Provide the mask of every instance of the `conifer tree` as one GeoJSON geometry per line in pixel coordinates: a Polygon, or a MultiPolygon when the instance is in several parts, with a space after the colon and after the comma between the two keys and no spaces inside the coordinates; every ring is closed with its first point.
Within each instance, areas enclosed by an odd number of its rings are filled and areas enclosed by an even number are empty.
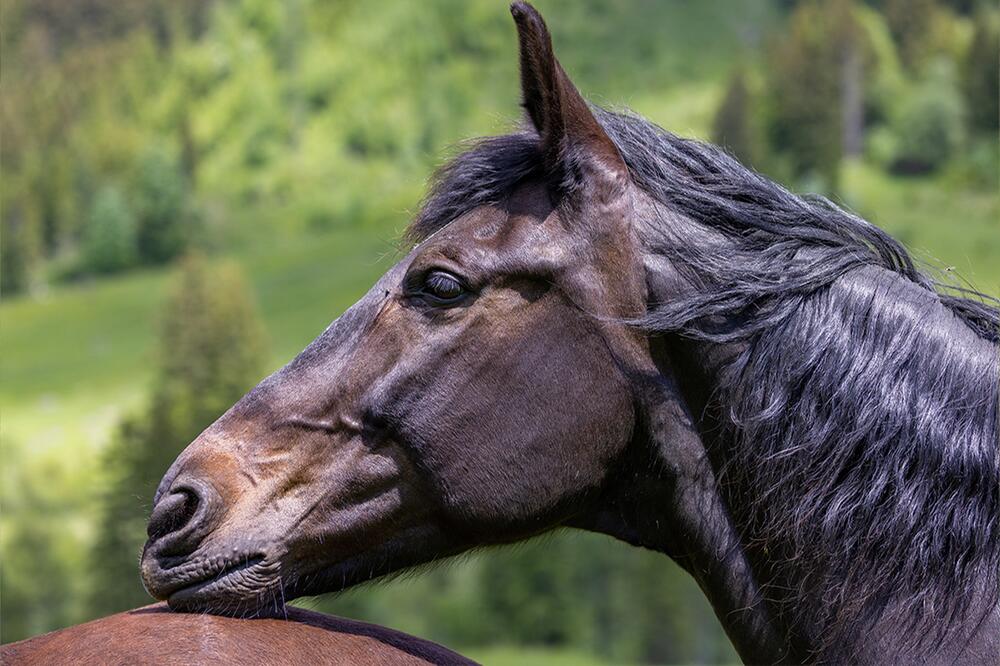
{"type": "Polygon", "coordinates": [[[88,610],[94,615],[104,615],[149,602],[139,580],[138,557],[145,538],[145,524],[158,481],[181,450],[260,379],[266,357],[261,323],[240,272],[233,266],[212,267],[201,257],[186,258],[166,305],[161,324],[156,375],[152,399],[146,412],[123,421],[107,453],[109,481],[104,498],[103,516],[92,555],[94,584],[88,610]]]}
{"type": "Polygon", "coordinates": [[[557,645],[571,643],[579,624],[581,608],[575,602],[577,598],[575,577],[578,560],[567,539],[551,539],[522,545],[515,550],[495,554],[483,562],[481,585],[482,602],[486,613],[497,634],[528,644],[543,645],[557,645]]]}
{"type": "Polygon", "coordinates": [[[885,0],[885,16],[890,30],[896,43],[901,62],[912,72],[917,72],[925,60],[928,49],[928,41],[933,25],[936,8],[936,0],[885,0]]]}
{"type": "Polygon", "coordinates": [[[773,150],[785,164],[786,175],[798,179],[818,179],[822,188],[836,190],[840,163],[844,153],[845,140],[844,115],[851,107],[843,98],[846,88],[845,63],[858,47],[851,0],[812,0],[798,5],[790,18],[788,34],[771,52],[767,72],[770,109],[768,116],[768,138],[773,150]]]}
{"type": "Polygon", "coordinates": [[[1000,127],[1000,26],[995,17],[983,11],[975,22],[975,30],[972,41],[964,60],[962,70],[962,81],[970,125],[974,131],[997,131],[1000,127]]]}
{"type": "Polygon", "coordinates": [[[123,194],[117,187],[107,186],[98,192],[91,206],[83,236],[82,253],[86,269],[99,273],[114,273],[134,265],[136,258],[136,224],[134,215],[123,194]]]}
{"type": "Polygon", "coordinates": [[[757,139],[752,119],[751,98],[744,72],[738,68],[732,76],[713,122],[712,141],[723,147],[745,164],[753,165],[757,155],[757,139]]]}
{"type": "Polygon", "coordinates": [[[30,285],[32,269],[37,259],[39,246],[39,237],[38,224],[17,200],[12,203],[8,203],[0,220],[0,294],[5,296],[25,290],[30,285]]]}
{"type": "Polygon", "coordinates": [[[188,192],[181,165],[160,150],[149,150],[138,161],[132,185],[132,189],[137,221],[136,241],[139,254],[143,262],[153,264],[166,262],[181,253],[191,239],[192,214],[187,204],[188,192]]]}

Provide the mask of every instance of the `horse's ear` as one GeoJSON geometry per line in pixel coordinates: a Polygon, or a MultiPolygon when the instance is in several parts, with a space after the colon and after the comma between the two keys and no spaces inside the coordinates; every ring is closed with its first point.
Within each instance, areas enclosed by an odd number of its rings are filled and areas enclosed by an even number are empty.
{"type": "Polygon", "coordinates": [[[578,91],[554,56],[550,34],[540,14],[527,2],[513,2],[511,12],[518,29],[523,106],[540,137],[545,164],[550,176],[563,186],[575,184],[575,180],[586,179],[590,185],[599,187],[605,196],[620,192],[626,179],[627,169],[617,148],[605,132],[578,91]]]}

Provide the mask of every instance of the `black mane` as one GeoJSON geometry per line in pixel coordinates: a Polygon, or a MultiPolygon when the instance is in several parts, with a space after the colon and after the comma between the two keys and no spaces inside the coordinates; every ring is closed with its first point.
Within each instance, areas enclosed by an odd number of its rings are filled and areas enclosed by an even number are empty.
{"type": "MultiPolygon", "coordinates": [[[[986,340],[1000,342],[1000,301],[974,291],[934,281],[918,270],[906,249],[883,230],[818,196],[799,196],[744,166],[717,146],[678,137],[638,116],[592,107],[599,121],[622,153],[634,182],[656,200],[676,212],[738,238],[752,232],[780,273],[789,273],[789,255],[806,248],[825,250],[816,262],[798,264],[795,277],[787,276],[764,293],[756,292],[740,299],[744,307],[754,302],[756,312],[768,297],[778,297],[770,306],[792,291],[804,293],[826,285],[852,269],[865,265],[879,265],[939,295],[941,301],[986,340]]],[[[500,203],[519,182],[544,175],[537,134],[529,130],[470,142],[468,148],[437,172],[429,195],[405,235],[412,242],[420,242],[467,211],[481,205],[500,203]]],[[[719,306],[720,311],[734,311],[733,303],[719,306]]],[[[757,320],[765,328],[771,318],[757,320]]],[[[698,318],[712,316],[706,310],[698,318]]]]}
{"type": "MultiPolygon", "coordinates": [[[[663,220],[641,221],[643,240],[701,287],[694,294],[654,306],[637,324],[652,334],[672,333],[715,343],[739,342],[741,351],[722,373],[715,406],[729,434],[721,489],[738,511],[747,544],[764,544],[775,563],[775,582],[797,571],[800,587],[783,592],[793,625],[806,624],[823,631],[815,640],[827,650],[881,618],[896,621],[917,636],[933,624],[946,628],[966,612],[975,580],[984,581],[995,596],[1000,560],[1000,451],[997,441],[1000,317],[995,301],[981,294],[942,285],[920,272],[903,246],[879,228],[821,198],[802,198],[748,169],[717,147],[677,137],[640,118],[595,109],[595,114],[624,157],[633,181],[665,209],[716,231],[726,242],[718,247],[684,246],[663,220]],[[822,599],[820,616],[795,620],[795,607],[806,599],[822,599]]],[[[537,135],[525,132],[479,141],[444,168],[407,236],[419,242],[475,206],[500,202],[519,181],[542,174],[537,135]]]]}

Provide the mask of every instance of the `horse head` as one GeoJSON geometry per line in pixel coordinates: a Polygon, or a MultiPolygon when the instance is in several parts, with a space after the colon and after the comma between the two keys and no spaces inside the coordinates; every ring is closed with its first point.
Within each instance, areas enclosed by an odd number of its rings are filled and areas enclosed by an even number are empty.
{"type": "Polygon", "coordinates": [[[645,312],[646,280],[630,222],[638,200],[621,155],[553,55],[551,40],[541,16],[526,3],[511,7],[519,32],[523,101],[532,128],[527,133],[487,141],[492,158],[483,164],[474,150],[447,169],[412,230],[416,246],[288,365],[263,381],[185,449],[164,477],[157,491],[141,567],[146,589],[175,608],[254,613],[278,599],[335,590],[479,546],[513,542],[561,525],[595,523],[621,467],[634,452],[637,429],[636,378],[648,358],[646,338],[623,323],[645,312]],[[481,182],[496,180],[490,200],[470,201],[458,190],[469,182],[481,182]]]}

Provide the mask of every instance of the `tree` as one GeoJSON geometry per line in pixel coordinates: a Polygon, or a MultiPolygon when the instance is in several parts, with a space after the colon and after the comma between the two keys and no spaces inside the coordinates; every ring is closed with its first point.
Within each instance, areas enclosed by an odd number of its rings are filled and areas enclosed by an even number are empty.
{"type": "Polygon", "coordinates": [[[4,432],[3,452],[4,466],[2,550],[0,554],[0,579],[3,583],[0,598],[0,641],[5,643],[22,639],[72,623],[73,593],[77,580],[70,565],[59,551],[65,540],[72,502],[58,491],[71,479],[41,453],[13,444],[4,432]]]}
{"type": "Polygon", "coordinates": [[[134,265],[136,258],[136,225],[133,213],[120,190],[112,186],[106,186],[98,192],[91,206],[84,231],[82,251],[85,268],[95,273],[114,273],[134,265]]]}
{"type": "Polygon", "coordinates": [[[138,561],[144,537],[144,519],[148,512],[152,494],[150,490],[152,473],[145,461],[151,455],[147,450],[153,437],[140,418],[132,417],[120,423],[104,456],[105,467],[108,471],[108,483],[101,499],[102,504],[96,540],[90,555],[91,563],[91,577],[87,612],[92,617],[104,616],[149,602],[138,577],[138,561]]]}
{"type": "Polygon", "coordinates": [[[975,22],[976,27],[971,44],[963,61],[962,74],[963,90],[969,114],[969,122],[972,129],[982,131],[997,131],[1000,127],[1000,47],[1000,27],[995,17],[983,11],[975,22]]]}
{"type": "Polygon", "coordinates": [[[30,285],[32,269],[38,256],[39,242],[38,224],[30,214],[26,214],[20,202],[7,203],[0,222],[0,272],[0,294],[7,295],[22,291],[30,285]]]}
{"type": "Polygon", "coordinates": [[[787,164],[788,175],[795,179],[818,178],[826,189],[836,189],[844,142],[843,121],[844,58],[854,34],[850,0],[824,0],[799,4],[790,18],[789,35],[771,51],[768,72],[768,87],[771,106],[768,121],[768,136],[775,153],[787,164]]]}
{"type": "Polygon", "coordinates": [[[940,167],[957,153],[964,140],[964,114],[963,101],[956,87],[952,70],[947,62],[940,62],[928,72],[928,76],[911,92],[904,98],[894,121],[896,149],[892,167],[898,173],[924,173],[932,171],[940,167]]]}
{"type": "Polygon", "coordinates": [[[120,611],[149,601],[140,583],[137,567],[138,557],[145,535],[145,524],[157,483],[172,461],[190,441],[245,393],[261,377],[266,356],[262,326],[240,272],[232,265],[213,268],[201,257],[189,257],[183,264],[164,311],[160,333],[157,370],[151,403],[145,413],[123,420],[107,453],[108,484],[103,499],[103,514],[93,552],[94,585],[91,591],[89,610],[96,616],[120,611]]]}
{"type": "Polygon", "coordinates": [[[896,43],[901,62],[912,72],[916,72],[924,62],[928,53],[930,34],[933,28],[935,13],[937,9],[935,0],[885,0],[885,14],[888,25],[896,43]]]}
{"type": "Polygon", "coordinates": [[[137,244],[140,257],[144,263],[156,264],[168,261],[183,251],[190,240],[192,215],[187,203],[188,194],[186,181],[180,166],[163,151],[151,150],[142,155],[137,166],[133,187],[133,198],[137,216],[137,244]]]}
{"type": "Polygon", "coordinates": [[[500,553],[494,553],[483,562],[481,589],[485,611],[496,636],[522,643],[553,646],[571,643],[580,633],[581,609],[575,583],[575,578],[579,557],[568,540],[553,538],[531,542],[500,553]]]}
{"type": "Polygon", "coordinates": [[[713,121],[712,141],[726,149],[745,164],[753,165],[757,156],[757,139],[752,118],[752,102],[745,75],[742,69],[737,69],[732,75],[722,101],[713,121]]]}

